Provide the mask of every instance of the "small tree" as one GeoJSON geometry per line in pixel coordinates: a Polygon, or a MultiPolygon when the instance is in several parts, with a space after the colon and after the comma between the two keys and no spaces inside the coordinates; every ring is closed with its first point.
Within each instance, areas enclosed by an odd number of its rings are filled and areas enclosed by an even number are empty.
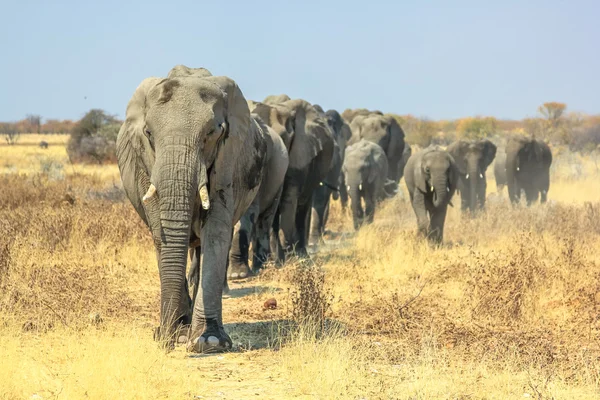
{"type": "Polygon", "coordinates": [[[108,114],[104,111],[99,109],[92,109],[78,122],[72,130],[67,147],[67,151],[70,159],[75,162],[84,162],[93,161],[101,164],[104,162],[115,160],[115,147],[116,139],[121,123],[117,118],[108,114]]]}
{"type": "Polygon", "coordinates": [[[5,136],[4,137],[8,145],[13,145],[19,140],[20,136],[20,134],[18,130],[16,125],[13,123],[0,123],[0,133],[5,136]]]}
{"type": "Polygon", "coordinates": [[[402,127],[405,132],[406,136],[405,138],[406,142],[412,145],[417,145],[424,148],[430,145],[433,139],[439,130],[438,124],[437,123],[426,118],[418,118],[411,115],[406,115],[397,118],[402,127]]]}
{"type": "Polygon", "coordinates": [[[492,117],[467,117],[458,121],[456,128],[458,137],[465,139],[481,139],[493,135],[497,129],[497,120],[492,117]]]}
{"type": "Polygon", "coordinates": [[[41,125],[42,117],[39,115],[32,114],[28,114],[25,119],[29,125],[32,133],[34,132],[39,134],[41,131],[41,125]]]}

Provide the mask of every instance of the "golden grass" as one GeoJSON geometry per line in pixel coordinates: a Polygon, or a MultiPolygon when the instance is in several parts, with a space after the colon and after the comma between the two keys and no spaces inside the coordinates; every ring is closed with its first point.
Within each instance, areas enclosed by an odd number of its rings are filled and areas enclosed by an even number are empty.
{"type": "MultiPolygon", "coordinates": [[[[231,294],[224,299],[225,318],[236,352],[195,358],[178,349],[166,355],[152,340],[151,330],[158,322],[158,277],[154,252],[147,230],[116,186],[111,166],[69,173],[57,177],[26,165],[35,163],[35,148],[20,147],[22,174],[0,175],[0,186],[12,189],[0,192],[0,366],[0,399],[70,398],[177,399],[185,398],[470,399],[592,399],[600,397],[600,203],[600,176],[592,159],[568,154],[556,158],[548,204],[513,208],[507,204],[507,193],[497,194],[491,174],[487,211],[473,219],[460,214],[458,197],[447,218],[444,246],[435,250],[415,236],[415,218],[409,204],[398,196],[377,209],[375,223],[352,233],[350,215],[333,202],[326,242],[308,264],[325,274],[324,288],[298,275],[308,263],[291,259],[283,269],[270,268],[253,280],[231,284],[231,294]],[[301,320],[302,309],[311,310],[327,309],[324,326],[289,322],[301,320]],[[302,302],[320,301],[303,309],[298,302],[303,289],[318,292],[303,298],[302,302]],[[276,310],[263,310],[263,303],[273,297],[279,302],[276,310]],[[100,314],[103,322],[90,321],[88,314],[100,314]]],[[[0,146],[0,156],[6,155],[7,146],[0,146]]]]}

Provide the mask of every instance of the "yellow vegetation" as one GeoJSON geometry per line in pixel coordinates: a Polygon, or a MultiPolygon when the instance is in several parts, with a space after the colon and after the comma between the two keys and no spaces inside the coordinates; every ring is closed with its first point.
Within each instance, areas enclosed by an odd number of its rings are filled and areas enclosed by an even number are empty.
{"type": "MultiPolygon", "coordinates": [[[[58,177],[38,173],[35,142],[30,146],[12,146],[23,158],[18,164],[24,175],[0,175],[0,199],[0,399],[58,398],[125,399],[263,398],[386,399],[592,399],[600,397],[600,321],[597,314],[600,297],[600,175],[593,160],[556,149],[548,205],[512,208],[505,193],[498,194],[489,170],[487,211],[474,219],[463,216],[457,206],[449,211],[444,246],[436,250],[415,237],[415,218],[409,204],[399,196],[378,208],[374,224],[352,233],[350,217],[333,202],[329,236],[310,262],[291,260],[281,270],[271,266],[258,278],[234,284],[224,300],[224,318],[237,351],[221,355],[191,356],[179,348],[167,355],[152,341],[152,329],[158,322],[158,277],[154,252],[148,232],[120,191],[114,188],[114,166],[97,166],[94,172],[78,166],[58,177]],[[317,288],[327,317],[322,325],[289,321],[299,313],[295,295],[308,287],[317,288]],[[308,268],[325,273],[324,288],[298,278],[298,272],[308,268]],[[263,310],[263,302],[274,297],[278,302],[277,310],[263,310]],[[101,321],[88,316],[98,313],[101,321]]],[[[6,147],[0,146],[0,160],[5,163],[6,147]]]]}

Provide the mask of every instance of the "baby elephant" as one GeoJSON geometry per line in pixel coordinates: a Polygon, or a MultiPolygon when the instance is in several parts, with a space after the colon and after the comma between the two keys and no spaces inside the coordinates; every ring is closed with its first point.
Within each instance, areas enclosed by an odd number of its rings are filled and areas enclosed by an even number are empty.
{"type": "Polygon", "coordinates": [[[385,198],[386,194],[384,188],[388,172],[388,164],[386,155],[380,146],[367,140],[361,139],[361,140],[346,148],[345,157],[342,169],[345,176],[346,187],[351,201],[351,207],[353,216],[354,228],[358,230],[363,222],[370,223],[373,221],[376,201],[385,198]],[[364,199],[365,205],[364,213],[360,199],[364,199]]]}
{"type": "Polygon", "coordinates": [[[405,166],[405,179],[411,202],[417,218],[419,233],[426,236],[434,243],[441,243],[443,236],[443,232],[447,208],[455,191],[458,180],[458,171],[454,160],[450,154],[439,147],[435,146],[423,150],[412,155],[405,166]]]}

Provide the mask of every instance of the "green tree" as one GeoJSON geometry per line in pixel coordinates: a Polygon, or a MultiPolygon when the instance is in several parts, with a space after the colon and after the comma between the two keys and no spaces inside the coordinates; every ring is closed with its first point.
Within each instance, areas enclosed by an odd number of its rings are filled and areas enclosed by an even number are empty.
{"type": "Polygon", "coordinates": [[[115,160],[115,147],[116,139],[121,123],[116,117],[108,114],[104,110],[96,109],[92,109],[78,122],[72,130],[67,147],[67,151],[70,159],[74,162],[84,162],[93,161],[100,164],[104,162],[115,160]]]}

